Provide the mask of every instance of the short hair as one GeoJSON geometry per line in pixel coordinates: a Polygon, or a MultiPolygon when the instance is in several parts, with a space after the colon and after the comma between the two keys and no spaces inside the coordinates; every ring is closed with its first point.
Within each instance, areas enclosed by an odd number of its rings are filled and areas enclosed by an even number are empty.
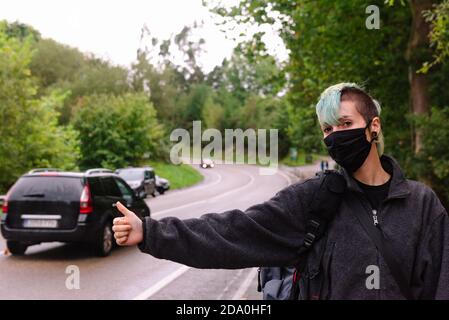
{"type": "MultiPolygon", "coordinates": [[[[339,117],[340,101],[354,101],[357,111],[361,114],[365,121],[367,123],[375,117],[380,117],[381,109],[379,102],[374,99],[360,86],[355,83],[340,83],[329,87],[323,91],[316,106],[316,114],[321,125],[336,125],[340,124],[339,117]]],[[[379,132],[376,145],[379,156],[383,155],[384,147],[383,132],[379,132]]]]}

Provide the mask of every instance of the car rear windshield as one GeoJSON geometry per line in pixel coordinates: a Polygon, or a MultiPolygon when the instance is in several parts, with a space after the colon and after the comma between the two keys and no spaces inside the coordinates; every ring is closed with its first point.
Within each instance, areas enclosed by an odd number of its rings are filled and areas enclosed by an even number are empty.
{"type": "Polygon", "coordinates": [[[123,170],[119,171],[119,176],[123,178],[124,180],[128,181],[135,180],[139,180],[143,178],[144,176],[144,171],[140,169],[126,169],[128,170],[123,170]]]}
{"type": "Polygon", "coordinates": [[[45,176],[29,176],[20,178],[16,183],[13,188],[10,195],[10,200],[33,199],[73,201],[79,201],[83,188],[83,182],[81,177],[63,177],[53,176],[49,177],[45,176]]]}

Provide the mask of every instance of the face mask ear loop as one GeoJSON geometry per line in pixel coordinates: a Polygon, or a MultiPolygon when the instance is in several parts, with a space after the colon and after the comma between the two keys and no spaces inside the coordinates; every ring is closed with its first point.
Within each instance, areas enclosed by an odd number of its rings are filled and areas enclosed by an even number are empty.
{"type": "MultiPolygon", "coordinates": [[[[365,130],[368,129],[373,119],[370,119],[367,124],[365,128],[365,130]]],[[[370,143],[371,144],[372,142],[377,140],[378,139],[377,134],[376,136],[371,138],[370,143]]]]}

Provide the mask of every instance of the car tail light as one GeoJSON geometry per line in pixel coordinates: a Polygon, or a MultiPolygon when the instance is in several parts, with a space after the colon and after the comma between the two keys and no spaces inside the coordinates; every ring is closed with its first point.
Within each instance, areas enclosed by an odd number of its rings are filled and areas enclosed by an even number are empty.
{"type": "Polygon", "coordinates": [[[90,190],[88,185],[86,184],[83,189],[80,199],[80,214],[87,214],[92,212],[93,211],[91,195],[90,190]]]}
{"type": "Polygon", "coordinates": [[[9,191],[5,197],[2,207],[2,212],[3,214],[7,214],[8,212],[8,203],[9,191]]]}
{"type": "Polygon", "coordinates": [[[5,201],[4,199],[2,207],[2,211],[4,214],[8,214],[8,196],[6,196],[5,201]]]}

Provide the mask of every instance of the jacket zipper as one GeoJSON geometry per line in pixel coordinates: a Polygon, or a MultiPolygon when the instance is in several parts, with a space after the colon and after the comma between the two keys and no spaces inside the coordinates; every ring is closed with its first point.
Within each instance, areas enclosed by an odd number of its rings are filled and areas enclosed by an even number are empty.
{"type": "Polygon", "coordinates": [[[372,208],[371,205],[365,195],[365,194],[362,193],[364,200],[370,210],[371,210],[374,227],[375,226],[379,228],[380,227],[379,222],[380,210],[386,202],[390,200],[389,198],[384,199],[379,205],[379,207],[377,210],[372,208]]]}
{"type": "Polygon", "coordinates": [[[377,210],[373,209],[372,208],[372,213],[374,226],[378,227],[379,223],[377,213],[378,213],[377,210]]]}
{"type": "MultiPolygon", "coordinates": [[[[365,195],[364,196],[369,209],[370,208],[372,213],[373,223],[375,227],[380,228],[379,223],[379,219],[380,209],[384,207],[383,206],[389,199],[387,198],[382,201],[379,205],[378,210],[372,208],[371,205],[367,199],[365,195]]],[[[383,295],[382,288],[379,288],[379,290],[376,290],[377,295],[377,299],[382,299],[383,295]]],[[[380,254],[378,250],[376,250],[377,252],[377,265],[380,271],[381,264],[380,266],[380,254]]]]}
{"type": "Polygon", "coordinates": [[[261,267],[258,267],[257,271],[258,273],[258,279],[257,292],[262,292],[261,279],[261,267]]]}

